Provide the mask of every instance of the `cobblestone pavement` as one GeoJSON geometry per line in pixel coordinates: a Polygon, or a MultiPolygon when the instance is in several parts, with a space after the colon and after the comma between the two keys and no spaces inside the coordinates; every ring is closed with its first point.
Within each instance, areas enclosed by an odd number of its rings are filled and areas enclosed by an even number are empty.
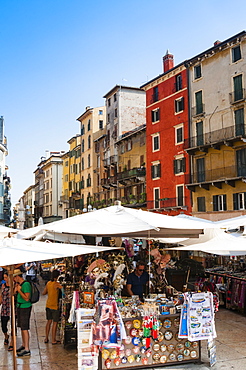
{"type": "MultiPolygon", "coordinates": [[[[17,358],[17,370],[63,370],[67,369],[72,370],[77,369],[77,353],[76,349],[66,349],[61,345],[53,345],[50,343],[44,344],[45,334],[45,326],[46,322],[45,315],[45,307],[46,297],[41,296],[40,301],[33,306],[31,321],[30,340],[31,357],[27,358],[17,358]]],[[[246,369],[246,317],[234,312],[222,308],[216,315],[216,324],[217,338],[216,342],[217,350],[217,363],[213,366],[213,370],[225,370],[234,369],[241,370],[246,369]]],[[[207,341],[202,341],[202,364],[192,364],[168,365],[157,369],[184,370],[182,369],[199,370],[205,370],[210,368],[206,349],[207,341]]],[[[7,352],[7,346],[4,346],[4,337],[1,331],[0,336],[0,370],[9,370],[13,368],[12,352],[7,352]]],[[[17,332],[17,349],[21,344],[20,331],[17,332]]]]}

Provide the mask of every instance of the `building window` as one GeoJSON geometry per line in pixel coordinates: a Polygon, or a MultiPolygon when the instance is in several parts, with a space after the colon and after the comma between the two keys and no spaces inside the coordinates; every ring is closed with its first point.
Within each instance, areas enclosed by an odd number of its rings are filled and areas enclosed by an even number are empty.
{"type": "Polygon", "coordinates": [[[97,168],[100,168],[100,155],[98,155],[97,158],[97,168]]]}
{"type": "Polygon", "coordinates": [[[89,134],[88,139],[88,149],[92,148],[91,147],[91,137],[89,134]]]}
{"type": "Polygon", "coordinates": [[[174,174],[178,174],[186,172],[185,171],[185,157],[180,158],[176,159],[174,161],[174,174]]]}
{"type": "Polygon", "coordinates": [[[241,53],[240,45],[237,46],[233,48],[232,49],[232,61],[233,63],[241,59],[242,58],[241,53]]]}
{"type": "Polygon", "coordinates": [[[206,212],[205,197],[197,197],[197,211],[200,212],[206,212]]]}
{"type": "Polygon", "coordinates": [[[196,122],[196,136],[197,146],[200,146],[204,144],[203,126],[203,121],[198,121],[200,122],[196,122]]]}
{"type": "Polygon", "coordinates": [[[245,134],[244,117],[244,108],[241,108],[234,111],[235,125],[235,134],[236,136],[240,136],[245,134]]]}
{"type": "Polygon", "coordinates": [[[132,149],[132,141],[130,140],[128,140],[127,145],[127,151],[133,150],[132,149]]]}
{"type": "Polygon", "coordinates": [[[87,183],[87,187],[90,187],[91,185],[91,176],[92,175],[88,174],[87,183]]]}
{"type": "Polygon", "coordinates": [[[238,75],[233,78],[234,93],[234,102],[238,101],[243,99],[243,90],[242,79],[242,75],[238,75]]]}
{"type": "Polygon", "coordinates": [[[90,119],[88,120],[87,131],[90,131],[91,127],[91,123],[90,119]]]}
{"type": "Polygon", "coordinates": [[[155,164],[152,164],[151,169],[151,178],[153,179],[160,178],[161,176],[161,164],[159,163],[155,164]]]}
{"type": "Polygon", "coordinates": [[[158,86],[156,86],[153,88],[153,92],[152,99],[151,103],[153,103],[159,100],[159,95],[158,86]]]}
{"type": "Polygon", "coordinates": [[[160,109],[158,108],[154,110],[152,110],[151,114],[152,112],[152,123],[155,122],[156,122],[160,120],[160,109]]]}
{"type": "Polygon", "coordinates": [[[68,161],[65,162],[65,167],[68,167],[68,161]]]}
{"type": "Polygon", "coordinates": [[[101,110],[99,110],[98,114],[101,115],[103,115],[103,111],[101,110]]]}
{"type": "Polygon", "coordinates": [[[160,189],[158,188],[154,188],[154,207],[155,209],[159,209],[160,207],[160,189]]]}
{"type": "Polygon", "coordinates": [[[102,130],[103,128],[103,120],[99,120],[99,129],[102,130]]]}
{"type": "Polygon", "coordinates": [[[81,170],[84,170],[84,158],[82,158],[81,161],[81,170]]]}
{"type": "Polygon", "coordinates": [[[195,93],[195,113],[196,115],[204,113],[203,112],[203,102],[202,91],[199,91],[195,93]]]}
{"type": "Polygon", "coordinates": [[[65,182],[68,182],[68,174],[66,174],[65,177],[65,182]]]}
{"type": "Polygon", "coordinates": [[[116,112],[114,114],[116,119],[117,117],[117,107],[114,112],[116,112]]]}
{"type": "Polygon", "coordinates": [[[237,176],[242,177],[242,176],[246,176],[246,150],[245,148],[237,151],[236,152],[236,156],[237,172],[237,176]]]}
{"type": "Polygon", "coordinates": [[[122,154],[125,152],[125,146],[123,143],[120,148],[121,155],[122,154]]]}
{"type": "Polygon", "coordinates": [[[84,138],[81,143],[81,151],[83,154],[84,150],[84,138]]]}
{"type": "Polygon", "coordinates": [[[108,102],[108,106],[111,106],[111,99],[109,97],[108,102]]]}
{"type": "Polygon", "coordinates": [[[180,185],[176,187],[177,195],[177,206],[181,207],[184,206],[184,186],[182,185],[180,185]]]}
{"type": "Polygon", "coordinates": [[[205,158],[199,158],[196,160],[197,172],[197,182],[205,182],[205,158]]]}
{"type": "Polygon", "coordinates": [[[243,193],[234,193],[233,196],[233,209],[236,210],[245,210],[246,208],[246,192],[241,192],[243,193]]]}
{"type": "Polygon", "coordinates": [[[158,151],[160,149],[159,134],[160,133],[152,135],[152,152],[158,151]]]}
{"type": "Polygon", "coordinates": [[[81,125],[81,135],[84,135],[85,132],[84,125],[81,125]]]}
{"type": "Polygon", "coordinates": [[[117,97],[116,92],[113,97],[114,97],[114,102],[118,101],[117,100],[117,97]]]}
{"type": "Polygon", "coordinates": [[[178,91],[182,89],[182,78],[181,74],[177,75],[175,77],[175,90],[178,91]]]}
{"type": "Polygon", "coordinates": [[[227,194],[222,194],[224,195],[214,195],[213,198],[213,211],[225,211],[227,210],[226,195],[227,194]]]}
{"type": "Polygon", "coordinates": [[[175,100],[175,112],[178,113],[184,110],[184,98],[182,97],[180,98],[175,100]]]}
{"type": "Polygon", "coordinates": [[[182,126],[176,127],[175,128],[175,143],[178,144],[182,143],[184,139],[183,136],[183,124],[182,126]]]}
{"type": "Polygon", "coordinates": [[[201,78],[202,75],[201,70],[201,65],[196,65],[198,66],[194,66],[194,79],[198,79],[201,78]]]}
{"type": "Polygon", "coordinates": [[[91,167],[91,157],[89,153],[88,158],[88,168],[91,167]]]}

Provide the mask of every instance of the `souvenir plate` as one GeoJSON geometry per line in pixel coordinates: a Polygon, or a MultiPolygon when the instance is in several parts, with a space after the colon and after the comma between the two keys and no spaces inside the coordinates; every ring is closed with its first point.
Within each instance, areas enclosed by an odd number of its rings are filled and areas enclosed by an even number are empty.
{"type": "Polygon", "coordinates": [[[140,349],[138,346],[134,346],[132,349],[132,351],[134,354],[138,354],[140,350],[140,349]]]}
{"type": "Polygon", "coordinates": [[[145,365],[147,365],[148,361],[148,358],[147,357],[143,357],[142,359],[142,363],[145,365]]]}
{"type": "Polygon", "coordinates": [[[163,343],[160,347],[161,352],[165,352],[167,350],[167,346],[164,344],[163,343]]]}
{"type": "Polygon", "coordinates": [[[160,358],[160,362],[163,363],[165,363],[167,360],[167,356],[166,355],[162,355],[160,358]]]}
{"type": "Polygon", "coordinates": [[[175,346],[172,344],[171,344],[167,346],[169,352],[175,351],[174,350],[175,346]]]}
{"type": "Polygon", "coordinates": [[[127,336],[125,340],[125,344],[130,344],[132,340],[133,339],[129,336],[127,336]]]}
{"type": "Polygon", "coordinates": [[[172,352],[169,356],[169,359],[172,361],[176,361],[176,355],[173,353],[172,352]]]}
{"type": "Polygon", "coordinates": [[[132,326],[132,322],[131,321],[127,321],[125,324],[125,328],[129,330],[132,326]]]}
{"type": "Polygon", "coordinates": [[[184,348],[184,344],[182,343],[177,343],[176,348],[177,351],[179,352],[183,352],[184,348]]]}
{"type": "Polygon", "coordinates": [[[175,318],[173,322],[174,326],[174,327],[178,328],[180,323],[180,318],[175,318]]]}
{"type": "Polygon", "coordinates": [[[165,332],[164,335],[165,339],[167,340],[171,340],[173,338],[173,334],[171,330],[170,332],[169,330],[165,332]]]}
{"type": "Polygon", "coordinates": [[[197,356],[197,352],[193,350],[193,351],[190,352],[191,359],[192,358],[196,358],[197,356]]]}
{"type": "Polygon", "coordinates": [[[141,321],[139,320],[133,320],[133,326],[135,329],[139,329],[141,326],[141,321]]]}
{"type": "Polygon", "coordinates": [[[131,350],[132,349],[128,348],[125,350],[125,354],[127,357],[131,355],[131,350]]]}
{"type": "Polygon", "coordinates": [[[160,349],[160,345],[158,343],[153,345],[153,350],[155,351],[159,351],[160,349]]]}
{"type": "Polygon", "coordinates": [[[156,353],[152,356],[154,362],[159,362],[160,360],[160,354],[156,353]]]}
{"type": "Polygon", "coordinates": [[[188,348],[192,347],[191,346],[191,342],[190,341],[186,341],[185,343],[185,347],[188,348]]]}
{"type": "Polygon", "coordinates": [[[140,338],[138,337],[133,337],[132,340],[132,344],[136,346],[139,345],[140,342],[140,338]]]}
{"type": "Polygon", "coordinates": [[[133,363],[135,359],[133,355],[130,355],[130,357],[129,355],[127,359],[129,363],[133,363]]]}
{"type": "Polygon", "coordinates": [[[190,354],[190,350],[189,349],[185,349],[184,352],[184,356],[188,357],[190,354]]]}
{"type": "Polygon", "coordinates": [[[163,333],[159,331],[158,336],[158,341],[161,342],[164,340],[164,334],[163,333]]]}
{"type": "Polygon", "coordinates": [[[183,361],[184,360],[184,356],[182,354],[178,354],[177,357],[178,362],[179,361],[183,361]]]}
{"type": "Polygon", "coordinates": [[[172,324],[171,320],[167,319],[165,321],[164,319],[163,326],[164,328],[169,329],[170,328],[172,324]]]}
{"type": "Polygon", "coordinates": [[[111,365],[111,361],[108,357],[108,359],[106,359],[105,364],[106,368],[109,369],[111,365]]]}
{"type": "Polygon", "coordinates": [[[114,358],[114,364],[117,366],[119,366],[121,362],[121,359],[120,358],[116,358],[115,360],[114,358]]]}
{"type": "Polygon", "coordinates": [[[135,356],[135,360],[137,363],[141,361],[141,354],[140,356],[139,354],[135,356]]]}
{"type": "Polygon", "coordinates": [[[108,350],[104,349],[102,351],[102,358],[106,360],[107,359],[109,358],[110,352],[108,350]]]}
{"type": "Polygon", "coordinates": [[[138,330],[134,328],[133,327],[130,331],[130,335],[133,337],[136,337],[138,334],[138,330]]]}
{"type": "Polygon", "coordinates": [[[110,359],[115,359],[117,356],[116,350],[113,350],[110,354],[110,359]]]}

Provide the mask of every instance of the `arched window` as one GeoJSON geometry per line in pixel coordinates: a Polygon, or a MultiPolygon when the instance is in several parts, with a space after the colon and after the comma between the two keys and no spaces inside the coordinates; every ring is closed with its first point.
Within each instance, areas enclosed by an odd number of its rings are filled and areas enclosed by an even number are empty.
{"type": "Polygon", "coordinates": [[[81,152],[84,152],[84,140],[83,138],[81,145],[81,152]]]}
{"type": "Polygon", "coordinates": [[[88,169],[91,165],[91,157],[89,153],[88,158],[88,169]]]}
{"type": "Polygon", "coordinates": [[[91,147],[91,137],[89,134],[88,139],[88,149],[92,148],[91,147]]]}

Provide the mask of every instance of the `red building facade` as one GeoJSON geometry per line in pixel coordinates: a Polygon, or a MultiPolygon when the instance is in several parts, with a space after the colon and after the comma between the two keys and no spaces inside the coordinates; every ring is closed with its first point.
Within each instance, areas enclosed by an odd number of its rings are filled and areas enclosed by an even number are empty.
{"type": "Polygon", "coordinates": [[[173,215],[179,214],[180,212],[191,213],[191,201],[190,192],[185,186],[185,180],[190,171],[189,158],[184,149],[184,142],[189,136],[189,117],[187,77],[187,71],[183,62],[174,68],[173,55],[167,52],[163,59],[163,63],[164,73],[150,81],[141,87],[146,91],[146,182],[147,208],[150,210],[155,210],[162,213],[173,215]]]}

